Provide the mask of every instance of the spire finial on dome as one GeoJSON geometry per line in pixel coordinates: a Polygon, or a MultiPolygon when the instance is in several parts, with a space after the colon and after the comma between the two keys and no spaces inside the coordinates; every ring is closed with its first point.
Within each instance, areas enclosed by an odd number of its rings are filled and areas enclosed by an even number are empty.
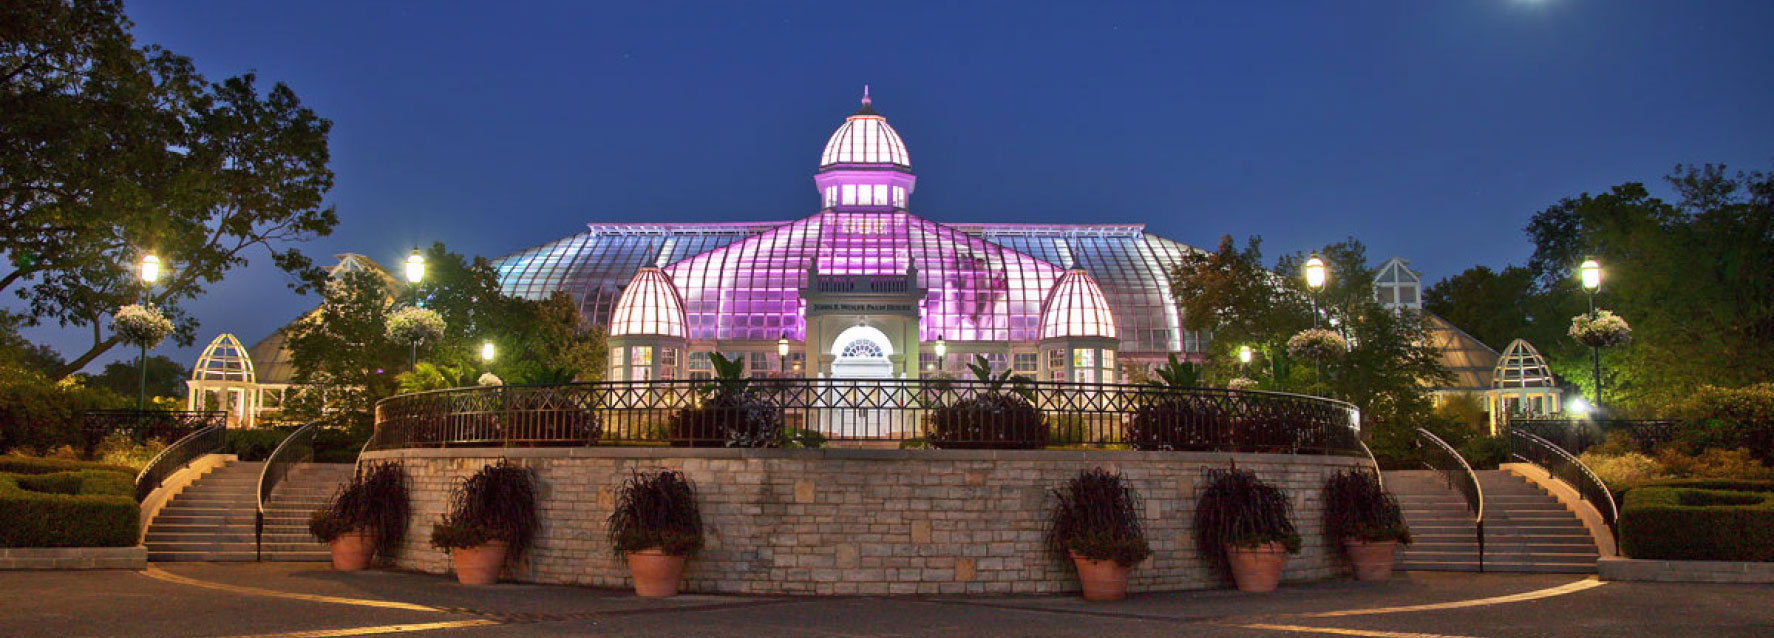
{"type": "Polygon", "coordinates": [[[864,93],[862,99],[862,104],[867,105],[871,104],[871,99],[869,93],[869,85],[865,84],[864,89],[864,93]]]}
{"type": "Polygon", "coordinates": [[[872,101],[869,90],[869,86],[865,83],[863,96],[861,100],[861,107],[852,115],[878,115],[872,108],[872,101]]]}

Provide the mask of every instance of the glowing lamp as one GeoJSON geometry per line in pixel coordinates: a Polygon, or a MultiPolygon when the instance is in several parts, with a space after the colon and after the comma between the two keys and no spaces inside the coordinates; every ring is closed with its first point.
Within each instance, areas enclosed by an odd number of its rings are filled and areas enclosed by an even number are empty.
{"type": "Polygon", "coordinates": [[[481,344],[480,353],[480,357],[483,362],[488,362],[492,361],[495,355],[495,345],[490,341],[486,341],[481,344]]]}
{"type": "Polygon", "coordinates": [[[1250,363],[1253,357],[1252,349],[1247,345],[1239,347],[1238,358],[1241,364],[1246,364],[1250,363]]]}
{"type": "Polygon", "coordinates": [[[1568,412],[1575,416],[1582,417],[1587,415],[1590,411],[1590,407],[1587,401],[1580,397],[1572,400],[1566,407],[1568,412]]]}
{"type": "Polygon", "coordinates": [[[160,275],[161,263],[157,256],[149,254],[143,257],[140,266],[139,276],[143,282],[150,285],[154,284],[160,275]]]}
{"type": "Polygon", "coordinates": [[[1325,285],[1327,272],[1325,262],[1314,252],[1304,265],[1304,272],[1308,286],[1314,289],[1320,289],[1325,285]]]}
{"type": "Polygon", "coordinates": [[[1580,276],[1582,287],[1591,292],[1598,290],[1601,283],[1602,274],[1600,265],[1595,259],[1587,259],[1580,265],[1580,276]]]}
{"type": "Polygon", "coordinates": [[[777,353],[780,358],[786,358],[789,353],[790,343],[785,334],[777,341],[777,353]]]}
{"type": "Polygon", "coordinates": [[[939,335],[934,347],[934,351],[938,359],[941,359],[945,357],[947,352],[947,346],[946,342],[941,335],[939,335]]]}
{"type": "Polygon", "coordinates": [[[421,253],[418,249],[414,249],[405,261],[405,277],[409,283],[417,284],[421,282],[424,276],[426,267],[424,259],[421,253]]]}

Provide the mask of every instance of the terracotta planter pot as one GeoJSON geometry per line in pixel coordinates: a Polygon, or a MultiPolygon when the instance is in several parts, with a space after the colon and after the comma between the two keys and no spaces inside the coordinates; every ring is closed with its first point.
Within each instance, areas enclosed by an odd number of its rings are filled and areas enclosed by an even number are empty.
{"type": "Polygon", "coordinates": [[[1287,550],[1282,543],[1272,542],[1255,547],[1226,546],[1226,554],[1237,587],[1240,591],[1256,593],[1273,591],[1277,588],[1287,555],[1287,550]]]}
{"type": "Polygon", "coordinates": [[[1070,555],[1076,567],[1082,589],[1082,596],[1086,601],[1102,602],[1119,601],[1126,597],[1130,568],[1124,567],[1112,560],[1097,560],[1087,558],[1075,551],[1071,551],[1070,555]]]}
{"type": "Polygon", "coordinates": [[[503,567],[509,543],[499,540],[492,540],[480,546],[469,548],[451,548],[451,556],[458,582],[465,585],[488,585],[497,583],[503,567]]]}
{"type": "Polygon", "coordinates": [[[1388,580],[1393,570],[1396,541],[1375,541],[1369,542],[1350,539],[1345,542],[1347,554],[1354,568],[1356,581],[1381,581],[1388,580]]]}
{"type": "Polygon", "coordinates": [[[350,531],[330,541],[331,559],[333,569],[341,571],[355,571],[365,569],[370,563],[375,551],[375,542],[371,533],[367,530],[358,529],[350,531]]]}
{"type": "Polygon", "coordinates": [[[643,550],[627,552],[625,554],[633,580],[636,594],[641,597],[667,597],[676,596],[688,556],[666,554],[658,547],[643,550]]]}

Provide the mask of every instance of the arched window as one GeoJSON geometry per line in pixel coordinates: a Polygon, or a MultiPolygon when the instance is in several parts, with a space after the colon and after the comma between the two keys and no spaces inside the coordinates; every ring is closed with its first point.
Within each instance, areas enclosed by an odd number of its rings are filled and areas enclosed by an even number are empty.
{"type": "Polygon", "coordinates": [[[848,357],[880,358],[885,356],[883,349],[877,342],[864,338],[860,338],[849,342],[841,352],[841,356],[848,357]]]}

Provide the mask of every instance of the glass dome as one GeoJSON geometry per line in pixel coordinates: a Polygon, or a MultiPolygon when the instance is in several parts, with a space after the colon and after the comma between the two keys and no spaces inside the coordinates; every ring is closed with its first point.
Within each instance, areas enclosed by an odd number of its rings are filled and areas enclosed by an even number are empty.
{"type": "Polygon", "coordinates": [[[254,365],[248,352],[231,333],[222,333],[206,346],[192,370],[191,379],[195,381],[226,381],[251,383],[255,381],[254,365]]]}
{"type": "Polygon", "coordinates": [[[865,87],[862,107],[834,132],[823,151],[820,165],[821,169],[841,164],[859,164],[890,165],[906,168],[910,167],[909,155],[902,139],[883,117],[874,112],[865,87]]]}
{"type": "Polygon", "coordinates": [[[1528,342],[1522,339],[1515,339],[1505,349],[1499,359],[1493,374],[1493,386],[1498,389],[1521,388],[1550,388],[1556,385],[1554,378],[1544,357],[1528,342]]]}
{"type": "Polygon", "coordinates": [[[614,307],[609,325],[609,334],[613,336],[636,335],[651,335],[686,338],[684,306],[680,295],[668,274],[655,267],[646,267],[639,270],[631,280],[614,307]]]}
{"type": "Polygon", "coordinates": [[[1066,272],[1055,284],[1044,305],[1040,325],[1040,339],[1080,337],[1100,337],[1114,339],[1118,336],[1114,318],[1104,295],[1096,282],[1089,273],[1081,269],[1075,269],[1066,272]]]}

